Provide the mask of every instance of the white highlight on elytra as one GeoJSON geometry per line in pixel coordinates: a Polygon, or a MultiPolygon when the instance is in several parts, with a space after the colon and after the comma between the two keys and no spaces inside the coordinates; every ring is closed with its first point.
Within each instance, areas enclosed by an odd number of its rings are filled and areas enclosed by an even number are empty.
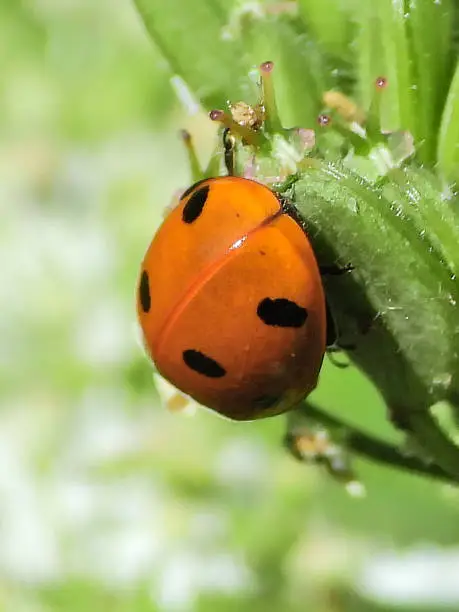
{"type": "Polygon", "coordinates": [[[246,241],[247,237],[248,236],[243,236],[243,237],[234,242],[229,248],[230,251],[238,248],[246,241]]]}

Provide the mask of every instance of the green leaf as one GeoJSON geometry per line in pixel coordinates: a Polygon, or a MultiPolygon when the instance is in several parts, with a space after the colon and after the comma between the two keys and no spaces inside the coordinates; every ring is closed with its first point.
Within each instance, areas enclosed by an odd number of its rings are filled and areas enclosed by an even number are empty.
{"type": "Polygon", "coordinates": [[[216,1],[195,0],[191,3],[180,0],[169,0],[166,8],[162,0],[134,0],[151,37],[169,64],[172,73],[181,77],[195,95],[207,109],[224,107],[228,99],[252,99],[254,90],[247,76],[251,66],[247,55],[237,35],[228,29],[222,2],[216,1]]]}
{"type": "MultiPolygon", "coordinates": [[[[406,209],[417,205],[417,201],[384,197],[384,191],[366,184],[356,176],[337,166],[319,164],[316,169],[312,169],[295,183],[293,197],[310,233],[320,263],[351,263],[356,269],[343,279],[326,281],[326,289],[336,303],[334,308],[343,319],[338,328],[363,344],[361,365],[369,374],[392,407],[397,403],[420,410],[445,397],[459,371],[458,339],[459,324],[456,304],[459,300],[459,287],[441,253],[437,251],[429,234],[420,230],[406,209]],[[360,329],[373,328],[377,331],[361,338],[360,329]],[[446,392],[443,383],[448,385],[446,392]]],[[[413,171],[407,182],[421,194],[423,187],[422,180],[418,183],[413,171]]],[[[427,213],[419,208],[420,224],[427,213]]],[[[351,354],[359,361],[360,351],[351,354]]],[[[458,234],[457,226],[451,230],[458,234]]]]}
{"type": "Polygon", "coordinates": [[[257,65],[268,60],[274,62],[275,68],[273,74],[276,91],[276,97],[282,122],[286,126],[290,127],[294,126],[309,127],[314,124],[321,107],[322,94],[328,85],[324,63],[315,43],[302,31],[302,25],[299,21],[284,18],[249,19],[244,23],[243,36],[245,43],[250,50],[250,55],[257,65]]]}
{"type": "Polygon", "coordinates": [[[378,94],[383,96],[381,107],[381,121],[383,129],[388,130],[404,129],[412,131],[414,122],[414,99],[410,79],[410,56],[405,27],[404,4],[403,0],[377,0],[379,2],[357,3],[355,9],[355,18],[358,25],[358,31],[355,44],[357,53],[358,89],[358,98],[364,109],[368,110],[375,95],[375,81],[379,76],[387,79],[388,85],[384,92],[378,94]]]}
{"type": "Polygon", "coordinates": [[[299,0],[298,4],[300,13],[310,33],[318,42],[322,50],[327,52],[336,56],[343,56],[349,59],[350,51],[349,43],[351,30],[350,15],[350,4],[345,0],[299,0]]]}
{"type": "Polygon", "coordinates": [[[399,211],[411,221],[421,237],[427,234],[432,247],[432,251],[448,265],[452,274],[457,274],[459,270],[459,227],[458,218],[451,203],[442,192],[442,188],[440,180],[426,170],[407,167],[391,172],[392,181],[387,183],[383,188],[383,193],[388,200],[397,202],[399,206],[399,211]]]}
{"type": "Polygon", "coordinates": [[[457,63],[455,73],[449,91],[442,117],[439,133],[438,152],[438,159],[439,169],[448,180],[452,180],[459,181],[459,63],[457,63]]]}
{"type": "Polygon", "coordinates": [[[452,37],[453,15],[457,8],[453,0],[443,0],[439,2],[432,0],[410,0],[407,18],[407,30],[410,46],[410,53],[413,87],[415,88],[416,104],[413,110],[416,118],[416,123],[413,131],[418,147],[418,157],[423,162],[435,163],[436,153],[438,131],[445,98],[448,90],[451,76],[453,57],[452,37]]]}

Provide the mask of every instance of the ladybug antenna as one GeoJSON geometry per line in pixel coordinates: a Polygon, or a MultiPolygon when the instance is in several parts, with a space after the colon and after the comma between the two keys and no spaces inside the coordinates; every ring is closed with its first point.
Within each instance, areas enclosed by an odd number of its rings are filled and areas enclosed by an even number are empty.
{"type": "Polygon", "coordinates": [[[203,175],[203,171],[200,165],[191,135],[187,130],[183,129],[180,132],[181,138],[185,146],[187,153],[192,179],[193,182],[197,182],[198,180],[202,179],[203,175]]]}
{"type": "Polygon", "coordinates": [[[259,140],[258,135],[252,130],[238,123],[227,113],[222,110],[214,109],[209,114],[210,119],[221,123],[226,128],[230,130],[232,134],[237,136],[248,145],[256,146],[259,140]]]}
{"type": "Polygon", "coordinates": [[[271,61],[267,61],[263,63],[259,67],[261,77],[262,97],[262,102],[264,109],[264,124],[265,128],[268,133],[277,133],[283,130],[278,111],[276,101],[272,74],[274,67],[274,63],[271,61]]]}

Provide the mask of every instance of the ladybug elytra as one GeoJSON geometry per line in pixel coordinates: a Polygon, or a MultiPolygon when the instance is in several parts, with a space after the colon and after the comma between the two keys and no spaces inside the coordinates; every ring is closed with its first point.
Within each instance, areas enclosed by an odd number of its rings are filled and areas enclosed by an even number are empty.
{"type": "Polygon", "coordinates": [[[191,187],[182,195],[179,205],[168,215],[151,242],[142,263],[137,295],[137,309],[147,351],[161,375],[198,402],[233,420],[249,420],[277,414],[292,408],[315,388],[326,346],[326,307],[320,272],[313,250],[305,233],[270,189],[257,182],[239,177],[227,176],[202,180],[191,187]]]}

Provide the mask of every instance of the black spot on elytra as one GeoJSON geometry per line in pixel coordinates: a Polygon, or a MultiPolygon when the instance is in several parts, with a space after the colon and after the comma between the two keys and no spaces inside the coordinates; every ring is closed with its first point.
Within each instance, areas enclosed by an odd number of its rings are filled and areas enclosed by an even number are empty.
{"type": "Polygon", "coordinates": [[[209,378],[221,378],[226,374],[226,370],[216,361],[198,350],[188,349],[183,352],[183,359],[186,365],[191,369],[209,378]]]}
{"type": "Polygon", "coordinates": [[[193,184],[188,188],[186,189],[182,195],[181,194],[180,200],[183,200],[195,190],[197,189],[199,185],[208,180],[210,180],[205,178],[198,181],[193,184]]]}
{"type": "Polygon", "coordinates": [[[138,292],[139,290],[139,299],[142,309],[144,313],[148,313],[151,307],[151,298],[149,284],[149,279],[147,271],[143,270],[141,277],[138,292]]]}
{"type": "Polygon", "coordinates": [[[307,319],[308,314],[306,309],[300,306],[294,302],[285,298],[265,298],[258,304],[257,311],[257,315],[266,325],[280,327],[287,327],[298,328],[304,325],[307,319]]]}
{"type": "Polygon", "coordinates": [[[209,186],[207,185],[200,188],[193,192],[185,205],[183,209],[182,218],[185,223],[190,224],[194,222],[201,214],[207,199],[209,192],[209,186]]]}
{"type": "Polygon", "coordinates": [[[280,396],[270,395],[263,395],[254,399],[253,402],[254,407],[261,409],[266,409],[274,405],[280,400],[280,396]]]}

